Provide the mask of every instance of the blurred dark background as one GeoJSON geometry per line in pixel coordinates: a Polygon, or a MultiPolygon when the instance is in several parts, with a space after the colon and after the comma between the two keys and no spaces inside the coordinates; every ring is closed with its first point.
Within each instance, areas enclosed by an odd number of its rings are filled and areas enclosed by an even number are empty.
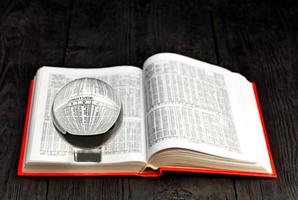
{"type": "Polygon", "coordinates": [[[176,199],[297,199],[298,193],[298,78],[298,40],[298,5],[289,1],[214,1],[177,0],[167,1],[161,0],[147,1],[128,0],[124,1],[114,0],[105,1],[93,0],[54,0],[50,1],[36,0],[1,0],[0,5],[0,199],[176,199]],[[159,52],[174,52],[219,65],[244,75],[251,81],[256,82],[270,142],[278,174],[278,179],[268,179],[185,173],[181,174],[169,173],[159,178],[115,177],[53,178],[21,178],[16,176],[29,84],[39,67],[45,65],[79,67],[97,67],[129,64],[141,67],[146,57],[159,52]]]}

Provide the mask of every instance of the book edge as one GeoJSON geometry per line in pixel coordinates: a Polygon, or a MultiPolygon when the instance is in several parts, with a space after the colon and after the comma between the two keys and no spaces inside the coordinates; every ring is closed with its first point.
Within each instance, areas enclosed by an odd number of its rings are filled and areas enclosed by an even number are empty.
{"type": "Polygon", "coordinates": [[[33,94],[33,90],[34,80],[31,80],[30,83],[29,89],[29,93],[27,103],[25,118],[25,122],[23,131],[23,135],[21,143],[20,156],[19,162],[18,165],[17,175],[20,176],[24,174],[23,169],[24,157],[27,137],[29,122],[30,115],[31,109],[32,98],[33,94]]]}
{"type": "Polygon", "coordinates": [[[268,156],[269,156],[271,168],[272,170],[272,176],[276,178],[277,178],[277,174],[273,159],[272,153],[269,142],[268,133],[267,134],[265,123],[262,112],[258,94],[257,89],[256,83],[254,82],[253,81],[252,85],[254,92],[257,105],[260,119],[261,120],[262,128],[266,144],[268,156]]]}

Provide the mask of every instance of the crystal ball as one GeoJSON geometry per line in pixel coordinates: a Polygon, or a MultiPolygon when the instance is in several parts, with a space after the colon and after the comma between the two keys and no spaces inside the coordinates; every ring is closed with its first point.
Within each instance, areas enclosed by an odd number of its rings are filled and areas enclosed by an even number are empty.
{"type": "Polygon", "coordinates": [[[119,118],[122,112],[121,101],[114,89],[110,85],[103,81],[93,78],[81,78],[70,82],[63,87],[55,96],[52,106],[52,119],[55,127],[62,136],[72,145],[84,148],[90,148],[102,145],[110,136],[112,131],[115,129],[115,124],[120,122],[119,118]]]}

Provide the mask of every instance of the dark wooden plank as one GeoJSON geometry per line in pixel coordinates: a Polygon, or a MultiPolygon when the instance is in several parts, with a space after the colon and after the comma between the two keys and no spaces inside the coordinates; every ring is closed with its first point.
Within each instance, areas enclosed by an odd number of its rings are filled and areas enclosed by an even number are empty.
{"type": "Polygon", "coordinates": [[[249,178],[236,179],[236,189],[238,199],[297,199],[298,193],[298,161],[297,157],[298,125],[298,120],[297,113],[298,107],[297,63],[297,24],[298,10],[294,7],[282,7],[274,5],[262,4],[235,4],[225,7],[219,7],[213,12],[215,29],[219,55],[220,64],[234,71],[240,72],[250,80],[256,81],[258,87],[261,104],[263,112],[275,163],[277,168],[278,175],[278,179],[274,180],[257,179],[249,178]]]}
{"type": "MultiPolygon", "coordinates": [[[[210,62],[216,63],[210,15],[206,6],[194,1],[174,1],[170,3],[163,1],[101,1],[74,1],[68,43],[64,65],[82,67],[94,67],[130,64],[141,66],[147,57],[155,53],[167,51],[179,53],[210,62]]],[[[73,178],[50,178],[48,193],[48,199],[70,198],[75,199],[194,199],[202,198],[235,199],[234,183],[232,178],[187,174],[179,174],[171,173],[159,178],[115,177],[73,178]]]]}
{"type": "Polygon", "coordinates": [[[134,178],[130,180],[129,190],[131,199],[236,199],[234,187],[233,182],[229,177],[217,176],[207,176],[199,174],[192,174],[184,173],[180,174],[174,173],[170,173],[168,174],[164,174],[163,177],[158,178],[146,179],[138,179],[134,178]]]}
{"type": "Polygon", "coordinates": [[[59,1],[45,2],[37,1],[1,1],[0,28],[0,96],[1,100],[0,109],[0,160],[1,164],[0,171],[0,199],[45,199],[47,191],[47,178],[23,178],[17,177],[17,167],[19,156],[19,151],[24,121],[25,112],[27,101],[29,82],[33,77],[38,67],[42,65],[61,65],[63,61],[66,31],[65,23],[68,3],[59,1]]]}
{"type": "Polygon", "coordinates": [[[69,34],[68,47],[66,51],[65,64],[66,66],[77,67],[100,67],[108,65],[118,65],[135,63],[135,36],[132,12],[132,2],[114,1],[116,0],[108,1],[92,1],[90,0],[85,2],[75,1],[73,7],[73,14],[71,18],[70,30],[69,34]]]}
{"type": "Polygon", "coordinates": [[[136,34],[137,56],[138,64],[141,66],[145,59],[156,53],[163,52],[172,52],[181,54],[209,62],[213,63],[217,62],[212,34],[212,29],[208,10],[209,5],[203,1],[177,1],[137,1],[135,6],[136,34]]]}

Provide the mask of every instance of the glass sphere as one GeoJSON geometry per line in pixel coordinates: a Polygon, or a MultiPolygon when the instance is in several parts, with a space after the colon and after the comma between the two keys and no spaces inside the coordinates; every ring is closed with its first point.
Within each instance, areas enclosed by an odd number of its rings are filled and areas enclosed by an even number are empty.
{"type": "Polygon", "coordinates": [[[119,124],[122,119],[122,108],[120,99],[117,94],[111,86],[103,81],[93,78],[81,78],[70,82],[61,89],[57,94],[52,105],[52,112],[53,124],[58,131],[70,144],[83,148],[93,148],[102,145],[111,136],[112,132],[115,132],[115,125],[119,124]]]}

